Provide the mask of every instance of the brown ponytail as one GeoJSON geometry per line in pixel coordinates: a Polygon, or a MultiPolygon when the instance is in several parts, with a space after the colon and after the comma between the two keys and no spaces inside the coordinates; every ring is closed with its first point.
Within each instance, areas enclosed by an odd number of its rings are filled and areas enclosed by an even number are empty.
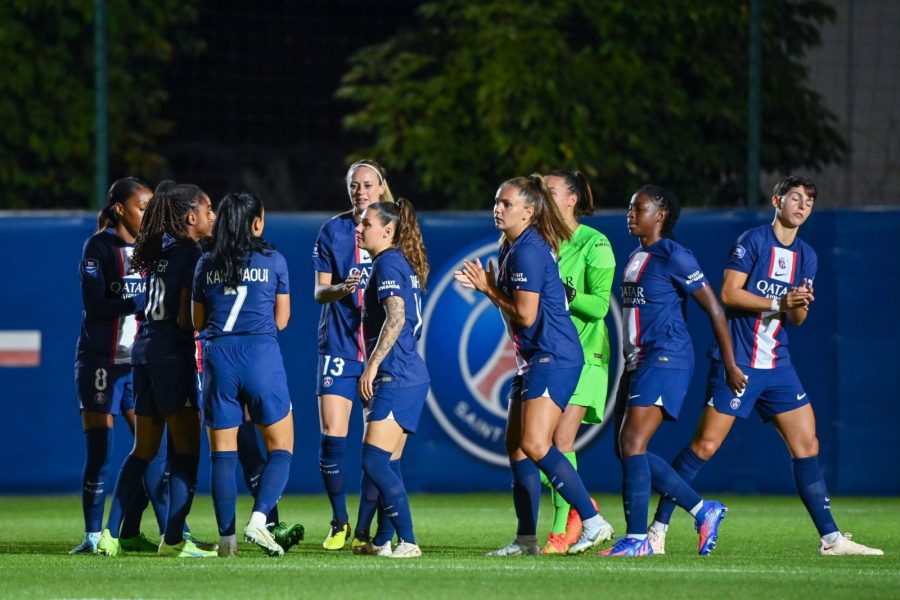
{"type": "Polygon", "coordinates": [[[415,208],[409,200],[404,198],[400,198],[393,202],[377,202],[370,205],[366,211],[377,210],[382,224],[395,223],[393,245],[399,249],[410,263],[418,278],[420,290],[424,293],[426,289],[426,283],[430,268],[427,259],[426,251],[417,219],[415,208]]]}
{"type": "MultiPolygon", "coordinates": [[[[551,246],[554,254],[558,254],[560,245],[572,237],[572,232],[566,224],[543,179],[539,174],[533,174],[528,177],[516,177],[505,182],[499,187],[511,186],[518,190],[523,199],[526,207],[533,207],[534,211],[530,226],[534,227],[545,241],[551,246]]],[[[505,236],[501,236],[501,244],[506,242],[505,236]]]]}

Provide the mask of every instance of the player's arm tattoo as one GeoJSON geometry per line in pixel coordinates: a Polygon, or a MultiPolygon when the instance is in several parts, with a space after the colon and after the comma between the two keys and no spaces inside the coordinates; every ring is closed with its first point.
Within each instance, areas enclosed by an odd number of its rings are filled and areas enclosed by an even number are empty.
{"type": "Polygon", "coordinates": [[[405,319],[405,303],[402,297],[396,296],[390,296],[385,299],[383,303],[386,315],[385,321],[380,332],[376,346],[368,360],[369,364],[376,369],[379,366],[397,340],[402,329],[405,319]]]}

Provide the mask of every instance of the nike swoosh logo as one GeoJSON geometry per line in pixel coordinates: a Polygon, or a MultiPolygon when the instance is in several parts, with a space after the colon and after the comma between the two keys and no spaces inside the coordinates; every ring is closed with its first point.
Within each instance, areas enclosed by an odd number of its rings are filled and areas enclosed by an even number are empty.
{"type": "Polygon", "coordinates": [[[796,396],[797,401],[799,401],[806,397],[806,395],[808,394],[804,393],[796,396]]]}
{"type": "Polygon", "coordinates": [[[630,395],[629,394],[628,399],[632,399],[640,397],[640,394],[635,394],[637,395],[630,395]]]}

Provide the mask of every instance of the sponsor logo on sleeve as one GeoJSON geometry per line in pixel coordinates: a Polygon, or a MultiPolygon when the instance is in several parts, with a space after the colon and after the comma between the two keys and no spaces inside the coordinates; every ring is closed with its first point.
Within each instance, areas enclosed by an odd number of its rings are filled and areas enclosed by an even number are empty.
{"type": "Polygon", "coordinates": [[[93,258],[85,258],[84,261],[84,270],[87,275],[91,276],[95,276],[99,271],[99,263],[97,259],[93,258]]]}
{"type": "Polygon", "coordinates": [[[704,279],[704,275],[702,271],[698,270],[689,275],[684,282],[689,285],[696,283],[704,279]]]}

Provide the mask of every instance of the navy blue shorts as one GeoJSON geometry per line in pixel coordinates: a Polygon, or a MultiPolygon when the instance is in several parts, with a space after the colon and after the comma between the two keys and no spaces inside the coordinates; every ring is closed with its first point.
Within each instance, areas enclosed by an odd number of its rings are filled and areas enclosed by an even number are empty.
{"type": "Polygon", "coordinates": [[[531,363],[524,374],[513,377],[510,393],[510,400],[525,400],[542,397],[549,397],[560,409],[564,411],[578,384],[583,368],[582,366],[560,368],[556,367],[544,366],[539,363],[531,363]]]}
{"type": "Polygon", "coordinates": [[[395,420],[406,433],[415,433],[425,404],[430,384],[426,383],[418,385],[400,387],[382,383],[376,383],[373,396],[368,403],[368,409],[364,415],[367,422],[378,421],[389,419],[395,420]]]}
{"type": "Polygon", "coordinates": [[[326,395],[335,395],[343,397],[355,402],[361,401],[358,392],[358,381],[364,370],[364,362],[320,354],[318,358],[317,377],[317,396],[326,395]]]}
{"type": "Polygon", "coordinates": [[[270,336],[228,336],[207,342],[204,349],[202,395],[206,424],[213,429],[226,429],[240,426],[244,421],[244,407],[246,406],[252,422],[258,425],[268,426],[281,420],[289,414],[292,409],[283,360],[277,340],[270,336]]]}
{"type": "Polygon", "coordinates": [[[631,372],[627,380],[628,386],[626,400],[628,406],[658,406],[662,408],[666,420],[674,421],[678,419],[693,373],[693,369],[680,369],[645,367],[639,366],[635,371],[631,372]]]}
{"type": "Polygon", "coordinates": [[[75,375],[76,389],[80,410],[114,415],[118,415],[134,409],[133,379],[131,365],[121,365],[95,366],[84,366],[75,368],[75,375]]]}
{"type": "Polygon", "coordinates": [[[134,383],[135,413],[140,416],[151,417],[161,417],[176,413],[187,407],[199,409],[196,382],[196,364],[192,359],[178,364],[137,364],[132,366],[134,383]]]}
{"type": "Polygon", "coordinates": [[[757,369],[746,367],[740,367],[748,377],[747,385],[741,394],[735,395],[726,385],[722,363],[712,360],[707,386],[708,405],[712,406],[720,413],[746,419],[754,408],[764,421],[768,422],[775,416],[809,404],[810,400],[792,366],[774,369],[757,369]]]}

